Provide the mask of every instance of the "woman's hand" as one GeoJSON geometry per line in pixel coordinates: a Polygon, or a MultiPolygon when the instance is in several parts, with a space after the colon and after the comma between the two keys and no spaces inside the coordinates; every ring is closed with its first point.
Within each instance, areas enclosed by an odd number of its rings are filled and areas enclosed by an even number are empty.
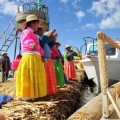
{"type": "Polygon", "coordinates": [[[30,43],[30,47],[33,51],[36,47],[38,45],[35,43],[31,44],[30,43]]]}
{"type": "Polygon", "coordinates": [[[67,55],[70,56],[72,55],[73,57],[74,53],[75,52],[72,52],[67,55]]]}
{"type": "Polygon", "coordinates": [[[51,36],[51,32],[49,31],[44,33],[46,34],[45,35],[49,37],[51,36]]]}
{"type": "Polygon", "coordinates": [[[51,33],[52,36],[56,31],[56,29],[53,29],[50,31],[51,33]]]}
{"type": "Polygon", "coordinates": [[[57,33],[53,33],[52,36],[51,36],[54,41],[56,41],[57,36],[58,34],[57,33]]]}
{"type": "Polygon", "coordinates": [[[52,36],[53,36],[53,35],[56,31],[57,30],[53,29],[47,32],[45,32],[45,35],[49,37],[52,36]]]}

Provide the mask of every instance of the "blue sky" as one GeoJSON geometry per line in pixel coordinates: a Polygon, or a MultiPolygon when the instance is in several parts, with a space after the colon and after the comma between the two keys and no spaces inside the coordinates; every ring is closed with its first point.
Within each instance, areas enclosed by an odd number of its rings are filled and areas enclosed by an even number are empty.
{"type": "MultiPolygon", "coordinates": [[[[83,36],[84,37],[91,37],[96,38],[96,33],[99,31],[105,32],[106,34],[112,38],[120,38],[119,32],[120,26],[120,0],[42,0],[42,2],[46,4],[48,6],[49,10],[50,25],[50,29],[54,28],[57,30],[58,36],[58,40],[62,45],[60,48],[61,52],[63,52],[66,45],[67,44],[80,48],[80,46],[84,44],[83,36]]],[[[17,5],[27,1],[31,2],[32,0],[0,0],[0,27],[0,34],[4,31],[8,24],[12,19],[15,15],[17,11],[16,6],[17,8],[17,5]]],[[[14,46],[8,50],[8,55],[9,55],[12,60],[13,58],[13,48],[14,46]]],[[[38,0],[33,0],[35,1],[37,1],[38,0]]]]}

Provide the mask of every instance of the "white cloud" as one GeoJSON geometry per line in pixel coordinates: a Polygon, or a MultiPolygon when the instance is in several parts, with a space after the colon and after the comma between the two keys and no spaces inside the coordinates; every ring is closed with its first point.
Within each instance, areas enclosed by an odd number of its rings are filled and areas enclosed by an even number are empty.
{"type": "Polygon", "coordinates": [[[16,14],[17,10],[17,5],[14,1],[4,0],[0,0],[0,13],[7,14],[5,15],[10,15],[14,16],[16,14]]]}
{"type": "MultiPolygon", "coordinates": [[[[14,16],[17,12],[17,7],[20,3],[27,2],[28,2],[28,1],[28,0],[0,0],[0,13],[7,15],[9,15],[14,16]]],[[[29,1],[29,3],[30,1],[30,0],[29,1]]]]}
{"type": "Polygon", "coordinates": [[[12,0],[15,1],[18,3],[29,2],[33,2],[33,0],[12,0]]]}
{"type": "Polygon", "coordinates": [[[104,19],[100,22],[99,26],[101,29],[110,28],[114,28],[115,27],[115,23],[114,23],[112,18],[106,18],[108,19],[104,19]]]}
{"type": "Polygon", "coordinates": [[[79,9],[80,7],[80,1],[82,0],[73,0],[72,5],[75,9],[79,9]]]}
{"type": "Polygon", "coordinates": [[[59,0],[63,3],[65,4],[70,0],[59,0]]]}
{"type": "Polygon", "coordinates": [[[90,10],[93,12],[95,12],[97,16],[102,15],[102,16],[105,15],[111,14],[113,11],[114,13],[114,11],[116,8],[117,4],[119,4],[118,0],[99,0],[101,1],[94,2],[93,1],[92,6],[90,10]]]}
{"type": "Polygon", "coordinates": [[[70,12],[70,10],[68,6],[65,6],[64,9],[61,7],[58,8],[58,10],[63,12],[68,13],[70,12]]]}
{"type": "Polygon", "coordinates": [[[78,9],[82,6],[80,6],[80,1],[82,0],[61,0],[59,1],[63,3],[66,4],[64,5],[69,4],[69,7],[71,5],[74,9],[78,9]]]}
{"type": "Polygon", "coordinates": [[[98,17],[99,15],[101,19],[102,17],[102,19],[99,23],[100,30],[101,29],[107,29],[120,28],[120,23],[119,25],[120,21],[120,11],[119,13],[120,9],[119,7],[120,5],[120,0],[99,0],[101,1],[94,2],[93,1],[92,6],[90,10],[93,14],[94,15],[98,17]]]}
{"type": "Polygon", "coordinates": [[[106,19],[101,20],[100,24],[99,22],[99,27],[102,29],[107,29],[108,28],[112,29],[116,28],[120,28],[120,12],[119,14],[120,9],[114,13],[109,17],[104,18],[106,19]]]}
{"type": "Polygon", "coordinates": [[[79,11],[75,13],[77,18],[78,18],[79,22],[81,19],[82,18],[85,16],[84,12],[80,11],[79,11]]]}
{"type": "Polygon", "coordinates": [[[97,27],[98,26],[93,23],[88,23],[81,28],[83,29],[96,29],[97,27]]]}

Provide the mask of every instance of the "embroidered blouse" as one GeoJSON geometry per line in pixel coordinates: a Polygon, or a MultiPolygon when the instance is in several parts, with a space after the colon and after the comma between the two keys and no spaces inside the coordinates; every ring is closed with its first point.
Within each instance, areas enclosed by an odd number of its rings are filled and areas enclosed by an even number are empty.
{"type": "Polygon", "coordinates": [[[39,43],[38,37],[34,34],[34,31],[30,28],[28,28],[24,30],[21,35],[21,47],[22,53],[29,52],[38,52],[42,55],[40,56],[44,56],[44,52],[42,48],[39,43]],[[30,47],[34,44],[37,44],[36,48],[34,50],[30,47]]]}

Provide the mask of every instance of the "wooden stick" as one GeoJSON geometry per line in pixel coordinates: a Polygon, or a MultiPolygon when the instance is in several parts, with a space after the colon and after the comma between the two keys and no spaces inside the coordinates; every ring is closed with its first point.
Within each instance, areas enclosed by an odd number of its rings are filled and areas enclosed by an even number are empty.
{"type": "Polygon", "coordinates": [[[115,100],[112,96],[110,90],[108,88],[107,92],[109,99],[110,99],[113,106],[116,111],[117,114],[120,119],[120,109],[115,100]]]}
{"type": "Polygon", "coordinates": [[[120,51],[120,46],[114,41],[109,37],[108,36],[104,34],[104,40],[103,38],[104,41],[109,43],[110,45],[119,49],[120,51]]]}

